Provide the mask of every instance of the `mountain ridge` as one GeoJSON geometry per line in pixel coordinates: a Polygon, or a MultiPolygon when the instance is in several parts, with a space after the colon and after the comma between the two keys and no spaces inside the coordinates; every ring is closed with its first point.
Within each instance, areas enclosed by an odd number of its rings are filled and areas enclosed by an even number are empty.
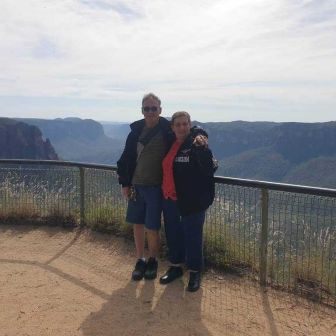
{"type": "MultiPolygon", "coordinates": [[[[193,120],[192,125],[199,125],[209,133],[209,145],[220,164],[217,174],[234,177],[309,185],[322,187],[336,188],[336,164],[334,160],[336,156],[336,121],[320,123],[280,122],[254,122],[238,120],[231,122],[213,122],[203,123],[193,120]],[[330,170],[330,165],[335,168],[330,170]]],[[[41,129],[44,136],[50,138],[58,153],[63,159],[75,161],[115,164],[121,153],[124,146],[126,137],[130,130],[129,123],[99,123],[91,119],[68,118],[51,120],[26,118],[21,120],[36,125],[41,129]]]]}

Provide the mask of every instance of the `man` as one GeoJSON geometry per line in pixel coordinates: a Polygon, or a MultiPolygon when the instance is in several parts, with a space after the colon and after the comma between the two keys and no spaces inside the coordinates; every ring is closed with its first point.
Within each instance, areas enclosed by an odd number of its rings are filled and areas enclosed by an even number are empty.
{"type": "Polygon", "coordinates": [[[158,265],[157,258],[159,250],[160,242],[159,232],[161,223],[162,195],[161,187],[162,179],[162,161],[168,149],[174,138],[169,122],[164,118],[160,117],[161,111],[161,101],[155,94],[149,93],[142,98],[142,112],[144,118],[134,122],[130,125],[131,131],[127,138],[125,148],[117,164],[118,168],[119,182],[122,186],[122,193],[128,200],[128,206],[127,210],[126,221],[133,224],[134,239],[135,243],[137,261],[134,269],[132,273],[132,279],[137,281],[143,278],[148,279],[155,279],[157,275],[157,269],[158,265]],[[147,262],[144,255],[145,233],[148,241],[149,258],[147,262]]]}

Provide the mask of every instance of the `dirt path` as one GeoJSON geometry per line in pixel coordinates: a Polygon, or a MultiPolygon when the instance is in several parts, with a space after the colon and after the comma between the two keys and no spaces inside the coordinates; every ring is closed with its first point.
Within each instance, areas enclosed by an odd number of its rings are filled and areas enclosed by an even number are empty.
{"type": "MultiPolygon", "coordinates": [[[[179,280],[167,286],[161,286],[157,280],[136,283],[129,280],[134,260],[132,246],[122,239],[98,233],[62,230],[58,228],[13,226],[0,225],[0,336],[7,336],[32,335],[30,336],[65,335],[106,336],[111,335],[217,335],[336,335],[336,310],[321,306],[297,297],[271,290],[264,292],[251,282],[229,275],[218,278],[211,274],[206,275],[200,291],[195,293],[186,292],[184,288],[187,279],[179,280]]],[[[160,274],[166,269],[168,263],[160,262],[160,274]]]]}

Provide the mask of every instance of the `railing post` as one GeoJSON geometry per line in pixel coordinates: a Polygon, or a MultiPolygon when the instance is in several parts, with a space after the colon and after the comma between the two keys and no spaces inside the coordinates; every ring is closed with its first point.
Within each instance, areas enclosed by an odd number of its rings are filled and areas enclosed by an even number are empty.
{"type": "Polygon", "coordinates": [[[262,286],[266,286],[267,282],[267,255],[268,233],[268,189],[262,188],[261,191],[261,222],[260,245],[260,285],[262,286]]]}
{"type": "Polygon", "coordinates": [[[79,167],[80,177],[80,226],[84,226],[85,224],[85,171],[84,167],[79,167]]]}

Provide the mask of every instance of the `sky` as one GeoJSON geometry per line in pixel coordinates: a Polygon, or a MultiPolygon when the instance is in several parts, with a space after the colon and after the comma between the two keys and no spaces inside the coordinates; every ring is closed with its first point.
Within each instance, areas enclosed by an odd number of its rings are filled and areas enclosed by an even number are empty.
{"type": "Polygon", "coordinates": [[[131,121],[141,118],[141,100],[144,94],[154,91],[162,100],[162,115],[167,116],[178,110],[187,110],[194,120],[205,122],[242,120],[253,121],[284,121],[317,122],[336,120],[336,0],[68,0],[0,0],[0,116],[42,118],[48,119],[70,117],[88,118],[103,121],[131,121]]]}

